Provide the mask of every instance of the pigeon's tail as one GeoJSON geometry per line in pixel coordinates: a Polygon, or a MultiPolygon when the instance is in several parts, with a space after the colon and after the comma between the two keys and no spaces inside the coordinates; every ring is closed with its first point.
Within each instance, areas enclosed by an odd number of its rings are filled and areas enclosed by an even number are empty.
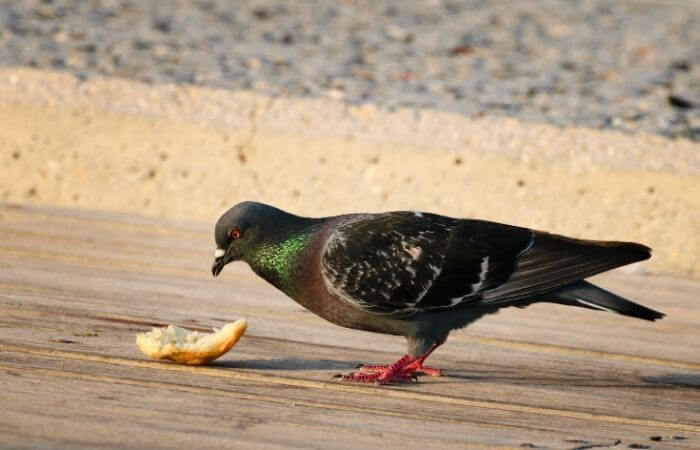
{"type": "Polygon", "coordinates": [[[553,292],[555,302],[599,310],[615,312],[627,316],[653,321],[663,318],[665,314],[646,307],[623,298],[613,293],[598,287],[586,281],[579,281],[553,292]]]}

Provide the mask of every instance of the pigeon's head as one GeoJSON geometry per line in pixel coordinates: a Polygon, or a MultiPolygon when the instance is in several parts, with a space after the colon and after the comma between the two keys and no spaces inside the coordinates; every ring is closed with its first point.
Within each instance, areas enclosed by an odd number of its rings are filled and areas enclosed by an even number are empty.
{"type": "Polygon", "coordinates": [[[212,269],[212,273],[215,277],[220,273],[226,264],[238,260],[244,259],[251,252],[269,235],[272,230],[268,230],[283,216],[287,214],[282,211],[269,205],[253,202],[243,202],[237,204],[223,214],[218,220],[215,227],[215,237],[216,247],[214,255],[215,259],[212,269]]]}

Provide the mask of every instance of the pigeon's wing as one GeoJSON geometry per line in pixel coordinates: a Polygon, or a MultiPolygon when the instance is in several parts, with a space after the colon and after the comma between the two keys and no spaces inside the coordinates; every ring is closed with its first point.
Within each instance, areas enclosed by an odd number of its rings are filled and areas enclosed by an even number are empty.
{"type": "Polygon", "coordinates": [[[357,307],[379,314],[405,316],[424,311],[465,307],[477,304],[524,304],[542,294],[603,271],[649,257],[649,248],[638,244],[579,240],[486,221],[453,219],[437,215],[405,212],[398,212],[358,217],[337,228],[328,239],[321,258],[322,273],[329,291],[341,299],[357,307]]]}
{"type": "Polygon", "coordinates": [[[532,240],[532,234],[529,230],[481,221],[464,221],[426,213],[396,212],[358,217],[338,227],[328,239],[321,257],[321,268],[328,290],[337,297],[357,307],[379,314],[405,316],[427,310],[451,308],[468,299],[479,297],[483,291],[503,284],[513,271],[517,254],[525,250],[532,240]]]}
{"type": "Polygon", "coordinates": [[[513,303],[525,299],[532,299],[562,287],[599,273],[634,262],[650,258],[651,248],[640,244],[628,242],[581,240],[542,232],[534,232],[531,245],[516,258],[512,273],[504,283],[484,290],[481,303],[513,303]]]}
{"type": "Polygon", "coordinates": [[[417,306],[425,310],[474,305],[515,305],[524,306],[534,301],[547,300],[557,302],[556,298],[547,298],[548,293],[591,276],[627,264],[650,257],[650,248],[640,244],[624,242],[581,240],[552,234],[483,221],[460,221],[452,236],[448,255],[443,264],[443,271],[417,306]],[[477,272],[474,268],[474,254],[481,258],[481,270],[477,272]],[[466,282],[471,287],[465,293],[454,296],[466,282]]]}

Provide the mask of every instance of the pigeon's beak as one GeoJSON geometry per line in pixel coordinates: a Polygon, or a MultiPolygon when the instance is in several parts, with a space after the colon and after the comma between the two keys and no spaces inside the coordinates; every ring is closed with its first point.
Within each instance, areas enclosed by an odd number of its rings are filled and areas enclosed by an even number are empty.
{"type": "Polygon", "coordinates": [[[223,268],[226,264],[226,253],[224,250],[217,248],[214,255],[215,257],[214,263],[212,267],[212,275],[215,277],[219,275],[223,268]]]}

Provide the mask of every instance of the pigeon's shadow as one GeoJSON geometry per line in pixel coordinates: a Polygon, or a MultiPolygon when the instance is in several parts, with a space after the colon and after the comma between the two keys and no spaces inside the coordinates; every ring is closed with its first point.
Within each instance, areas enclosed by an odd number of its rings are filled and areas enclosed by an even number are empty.
{"type": "Polygon", "coordinates": [[[322,359],[306,359],[290,357],[284,358],[258,359],[223,361],[217,361],[211,364],[220,367],[260,370],[333,370],[346,371],[350,370],[357,365],[357,362],[322,359]]]}
{"type": "Polygon", "coordinates": [[[594,387],[601,388],[605,387],[614,388],[643,388],[658,387],[634,383],[630,383],[623,380],[612,378],[598,378],[594,380],[588,377],[576,377],[548,376],[540,374],[536,375],[513,375],[490,373],[479,374],[478,372],[469,373],[458,371],[452,371],[446,368],[446,376],[442,381],[446,383],[474,382],[485,383],[491,383],[515,386],[537,386],[544,387],[548,386],[555,387],[594,387]]]}
{"type": "Polygon", "coordinates": [[[668,373],[668,374],[656,376],[644,377],[644,381],[652,383],[662,383],[674,385],[680,385],[697,389],[700,389],[700,374],[696,373],[668,373]]]}
{"type": "Polygon", "coordinates": [[[592,378],[587,376],[564,376],[556,375],[552,376],[542,375],[522,375],[515,373],[495,373],[491,371],[482,371],[476,370],[468,372],[446,369],[445,382],[481,382],[514,385],[541,386],[570,387],[580,387],[628,389],[645,389],[649,390],[660,389],[666,389],[671,385],[678,385],[696,389],[700,387],[700,375],[689,373],[671,373],[661,376],[633,378],[603,377],[592,378]]]}
{"type": "MultiPolygon", "coordinates": [[[[634,380],[622,379],[614,377],[592,379],[588,377],[568,377],[540,375],[536,376],[519,374],[518,371],[501,370],[497,371],[476,369],[467,371],[445,367],[446,376],[441,378],[442,383],[463,383],[467,382],[494,383],[500,383],[513,385],[544,386],[566,386],[608,388],[654,389],[665,388],[669,385],[680,385],[697,389],[700,385],[700,375],[692,373],[670,373],[665,375],[653,377],[644,377],[634,380]]],[[[272,371],[335,371],[340,374],[355,371],[358,365],[358,361],[323,359],[310,359],[290,357],[281,358],[216,361],[211,364],[216,367],[272,371]]],[[[419,377],[426,380],[432,377],[419,377]]]]}

